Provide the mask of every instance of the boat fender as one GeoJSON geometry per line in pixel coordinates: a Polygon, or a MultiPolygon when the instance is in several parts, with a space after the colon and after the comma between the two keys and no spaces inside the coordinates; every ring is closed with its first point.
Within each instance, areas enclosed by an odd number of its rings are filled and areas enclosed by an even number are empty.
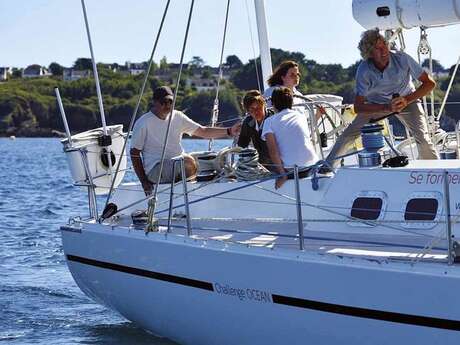
{"type": "Polygon", "coordinates": [[[408,165],[409,161],[408,157],[403,155],[399,156],[396,156],[388,159],[383,162],[382,166],[385,167],[392,167],[390,168],[399,167],[403,167],[408,165]]]}
{"type": "Polygon", "coordinates": [[[326,148],[328,145],[328,139],[327,134],[326,132],[322,132],[321,134],[320,132],[320,144],[322,148],[326,148]]]}
{"type": "Polygon", "coordinates": [[[102,220],[107,219],[111,217],[117,213],[118,209],[117,205],[113,203],[108,203],[106,207],[104,209],[102,213],[101,218],[102,220]]]}
{"type": "MultiPolygon", "coordinates": [[[[108,156],[108,152],[106,148],[103,148],[101,151],[100,159],[104,167],[109,168],[108,156]]],[[[115,154],[111,151],[110,150],[110,155],[111,163],[112,167],[115,166],[116,160],[115,154]]]]}

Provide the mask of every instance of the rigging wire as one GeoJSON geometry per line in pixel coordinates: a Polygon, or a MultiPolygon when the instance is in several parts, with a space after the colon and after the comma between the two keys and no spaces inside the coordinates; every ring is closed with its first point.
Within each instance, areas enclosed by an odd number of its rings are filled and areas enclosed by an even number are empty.
{"type": "Polygon", "coordinates": [[[148,212],[148,230],[152,230],[153,227],[154,213],[157,193],[163,171],[163,167],[165,158],[166,148],[168,142],[168,138],[171,126],[171,121],[175,110],[174,110],[176,102],[182,74],[183,66],[184,55],[188,38],[189,31],[192,17],[193,9],[195,0],[192,0],[191,2],[187,24],[180,60],[180,66],[177,78],[175,91],[171,108],[171,111],[169,115],[163,146],[160,162],[158,177],[156,182],[154,185],[154,190],[153,195],[149,201],[148,212]]]}
{"type": "Polygon", "coordinates": [[[252,50],[254,58],[254,62],[256,74],[258,89],[261,94],[262,90],[260,80],[260,76],[257,63],[257,58],[254,45],[254,41],[252,27],[247,0],[245,0],[246,11],[247,15],[249,31],[250,35],[252,50]]]}
{"type": "MultiPolygon", "coordinates": [[[[134,125],[135,120],[139,109],[146,86],[152,65],[153,65],[153,59],[159,40],[163,27],[164,22],[169,8],[170,0],[167,0],[163,14],[150,57],[147,70],[146,70],[143,82],[137,102],[135,108],[131,117],[126,137],[123,144],[122,153],[125,151],[129,137],[129,133],[130,133],[134,125]]],[[[107,196],[104,208],[107,207],[113,192],[115,181],[120,168],[121,158],[118,162],[111,184],[109,192],[107,196]]]]}
{"type": "MultiPolygon", "coordinates": [[[[225,45],[226,41],[226,37],[228,22],[229,11],[230,5],[230,0],[228,0],[227,3],[225,20],[223,36],[221,50],[219,68],[219,73],[218,82],[216,88],[216,95],[214,101],[211,120],[211,127],[215,127],[219,114],[219,97],[220,85],[223,75],[223,58],[225,45]]],[[[209,139],[208,150],[212,151],[213,139],[209,139]]]]}
{"type": "Polygon", "coordinates": [[[447,99],[450,93],[451,88],[455,79],[455,77],[457,73],[460,62],[460,56],[459,56],[451,77],[450,81],[443,100],[441,104],[441,108],[440,109],[437,117],[436,120],[439,120],[442,115],[444,111],[445,105],[451,103],[449,104],[456,103],[460,103],[460,102],[447,102],[447,99]]]}

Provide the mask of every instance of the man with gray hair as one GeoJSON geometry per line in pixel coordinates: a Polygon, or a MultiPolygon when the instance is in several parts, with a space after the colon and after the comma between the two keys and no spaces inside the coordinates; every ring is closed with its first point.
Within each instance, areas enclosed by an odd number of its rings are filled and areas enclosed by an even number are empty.
{"type": "Polygon", "coordinates": [[[437,159],[438,155],[428,133],[428,128],[420,102],[421,98],[430,92],[436,85],[435,81],[428,75],[412,57],[401,51],[394,52],[389,50],[388,44],[384,37],[380,34],[378,28],[364,32],[358,45],[363,61],[359,64],[356,75],[356,83],[354,107],[357,116],[339,138],[326,159],[330,165],[337,167],[340,163],[336,158],[346,153],[355,139],[359,137],[361,127],[373,119],[396,112],[398,118],[410,131],[416,142],[420,159],[437,159]],[[416,90],[414,86],[413,79],[419,80],[421,84],[416,90]]]}

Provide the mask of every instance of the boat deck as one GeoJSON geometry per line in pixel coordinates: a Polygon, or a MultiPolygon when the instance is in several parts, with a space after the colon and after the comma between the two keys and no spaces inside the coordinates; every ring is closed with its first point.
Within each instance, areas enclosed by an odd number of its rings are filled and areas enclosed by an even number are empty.
{"type": "MultiPolygon", "coordinates": [[[[304,250],[327,254],[351,257],[365,257],[377,260],[400,260],[447,261],[447,240],[421,235],[383,235],[368,233],[354,234],[316,230],[310,229],[310,224],[306,223],[304,227],[304,250]]],[[[300,248],[297,222],[293,220],[259,219],[247,220],[223,219],[195,219],[191,220],[192,233],[191,237],[195,239],[220,241],[228,243],[237,243],[243,245],[281,250],[298,251],[300,248]]],[[[187,225],[185,219],[173,218],[171,225],[170,233],[187,236],[187,225]]],[[[120,217],[116,226],[127,227],[145,232],[146,224],[133,225],[129,217],[120,217]]],[[[167,219],[159,219],[159,232],[167,232],[167,219]]]]}

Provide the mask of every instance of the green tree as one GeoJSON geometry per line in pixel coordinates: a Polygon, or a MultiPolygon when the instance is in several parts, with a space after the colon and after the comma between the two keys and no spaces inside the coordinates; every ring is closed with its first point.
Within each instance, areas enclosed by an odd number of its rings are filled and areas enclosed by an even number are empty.
{"type": "MultiPolygon", "coordinates": [[[[215,96],[215,92],[201,92],[190,95],[184,98],[182,102],[182,109],[184,109],[190,117],[201,124],[206,125],[210,123],[212,112],[213,103],[215,96]]],[[[231,119],[235,121],[237,116],[241,113],[240,107],[238,101],[238,94],[236,91],[229,89],[224,89],[220,92],[219,101],[219,122],[231,119]]]]}
{"type": "Polygon", "coordinates": [[[55,62],[52,62],[49,66],[48,68],[51,72],[53,76],[62,76],[64,68],[59,64],[55,62]]]}
{"type": "MultiPolygon", "coordinates": [[[[434,59],[432,60],[433,68],[433,72],[435,73],[444,72],[445,70],[445,69],[438,60],[434,59]]],[[[422,63],[422,67],[429,68],[429,59],[425,59],[422,63]]]]}
{"type": "Polygon", "coordinates": [[[78,58],[75,62],[73,66],[74,69],[79,70],[92,70],[92,60],[89,58],[78,58]]]}
{"type": "Polygon", "coordinates": [[[22,72],[23,70],[19,68],[13,68],[12,77],[15,78],[21,78],[22,76],[22,72]]]}
{"type": "Polygon", "coordinates": [[[212,75],[209,69],[203,69],[201,74],[201,78],[204,79],[209,79],[213,76],[212,75]]]}
{"type": "Polygon", "coordinates": [[[205,62],[201,57],[197,56],[193,56],[190,62],[189,61],[189,66],[190,64],[192,68],[199,69],[203,67],[205,62]]]}
{"type": "Polygon", "coordinates": [[[159,66],[161,70],[164,70],[168,69],[168,64],[166,56],[162,56],[164,57],[160,60],[160,64],[159,66]]]}
{"type": "Polygon", "coordinates": [[[231,69],[237,69],[242,67],[243,65],[242,61],[240,60],[238,56],[234,55],[230,55],[226,57],[226,62],[225,64],[231,69]]]}
{"type": "MultiPolygon", "coordinates": [[[[259,88],[258,84],[257,75],[254,63],[254,60],[249,60],[248,64],[245,64],[240,68],[232,75],[230,80],[238,89],[245,90],[257,89],[259,88]]],[[[256,62],[259,67],[259,78],[260,78],[259,82],[262,88],[263,86],[263,82],[261,74],[260,63],[260,59],[257,59],[256,62]]]]}

